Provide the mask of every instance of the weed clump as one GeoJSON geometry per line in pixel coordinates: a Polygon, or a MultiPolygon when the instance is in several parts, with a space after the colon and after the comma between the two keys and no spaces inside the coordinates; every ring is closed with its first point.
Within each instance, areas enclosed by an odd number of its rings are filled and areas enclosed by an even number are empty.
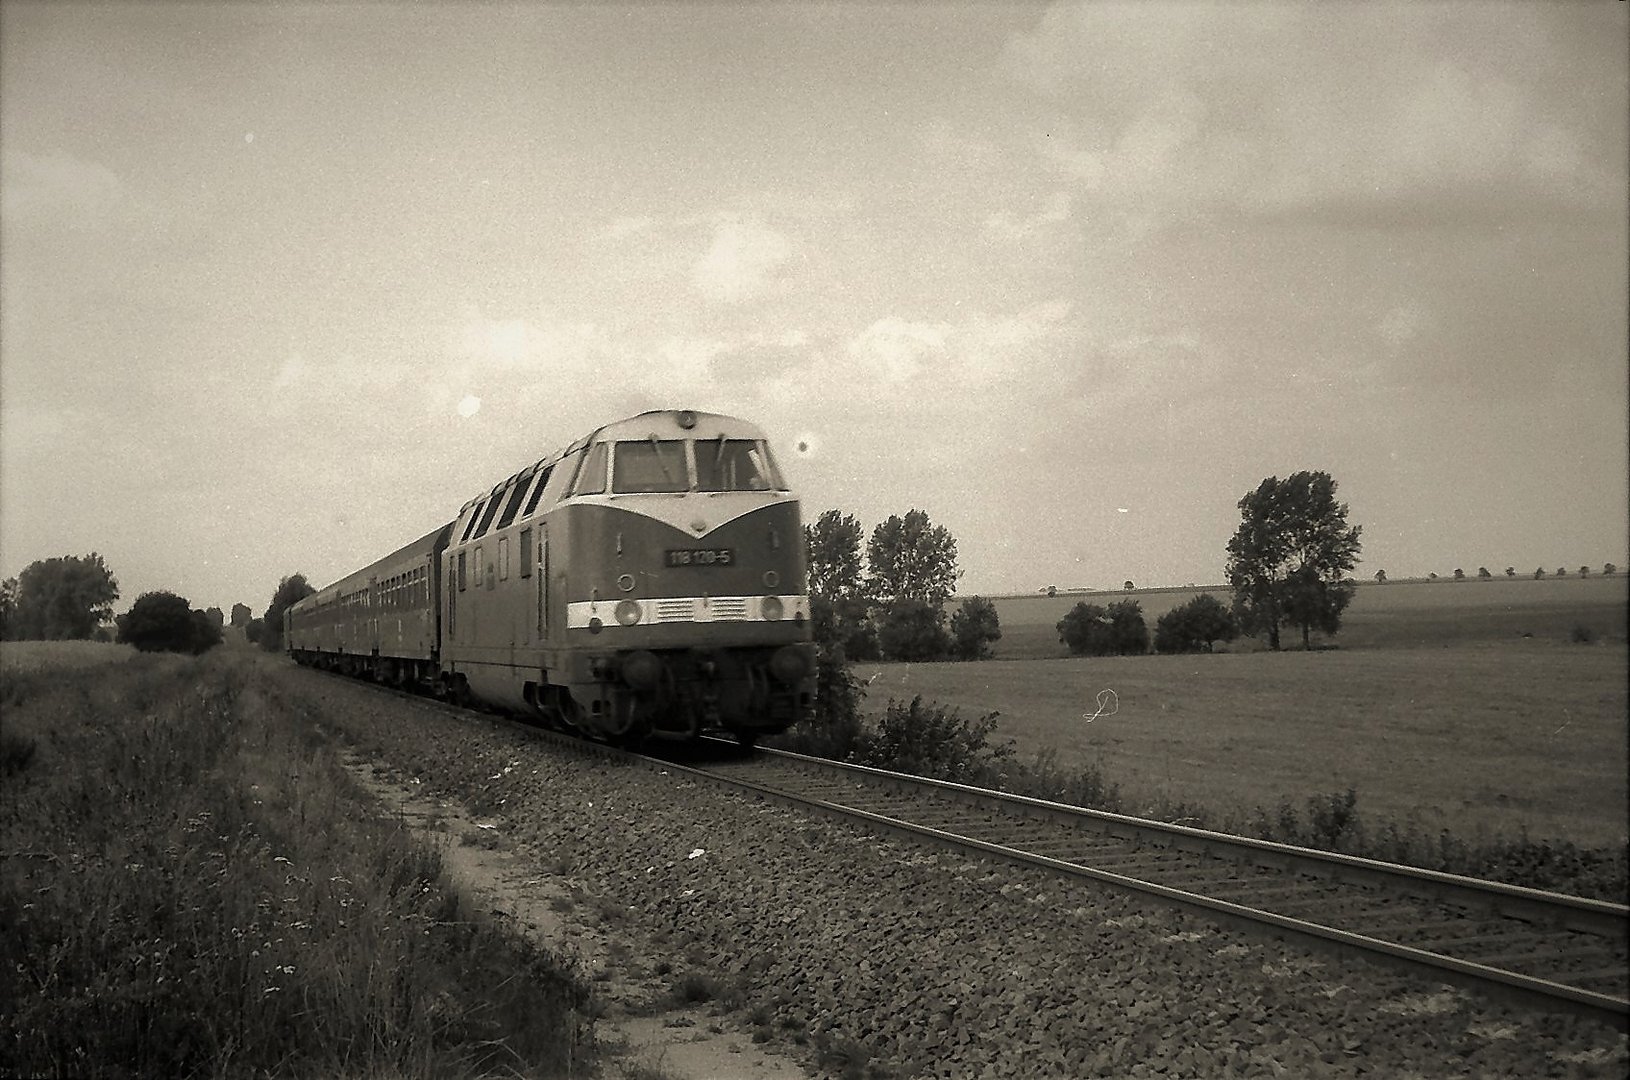
{"type": "Polygon", "coordinates": [[[37,742],[32,764],[0,787],[0,994],[0,1073],[109,1076],[286,1074],[433,1076],[497,1071],[565,1071],[587,1046],[587,987],[573,967],[469,911],[442,878],[440,856],[398,821],[378,816],[325,742],[275,700],[239,661],[155,655],[109,669],[106,677],[5,689],[8,734],[37,742]]]}

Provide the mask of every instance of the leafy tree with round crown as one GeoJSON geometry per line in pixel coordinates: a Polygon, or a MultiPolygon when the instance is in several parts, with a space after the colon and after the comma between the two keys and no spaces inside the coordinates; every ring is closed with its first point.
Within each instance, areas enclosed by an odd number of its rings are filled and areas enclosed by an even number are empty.
{"type": "Polygon", "coordinates": [[[1342,612],[1353,597],[1354,585],[1346,576],[1354,569],[1360,550],[1360,527],[1346,524],[1347,505],[1335,500],[1336,483],[1327,473],[1302,471],[1285,478],[1269,477],[1239,501],[1242,522],[1228,545],[1227,578],[1234,591],[1234,607],[1243,627],[1250,632],[1267,631],[1270,648],[1280,649],[1280,627],[1286,624],[1301,627],[1304,647],[1310,647],[1310,631],[1337,632],[1342,612]]]}

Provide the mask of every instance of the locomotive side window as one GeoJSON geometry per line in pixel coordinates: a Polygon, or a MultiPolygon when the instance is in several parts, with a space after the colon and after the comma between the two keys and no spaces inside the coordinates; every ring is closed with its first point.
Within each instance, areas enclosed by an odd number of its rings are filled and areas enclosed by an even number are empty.
{"type": "Polygon", "coordinates": [[[457,557],[457,587],[459,591],[464,591],[466,587],[466,552],[460,551],[457,557]]]}
{"type": "MultiPolygon", "coordinates": [[[[531,527],[526,527],[521,530],[518,542],[518,548],[520,555],[519,576],[523,578],[531,578],[532,570],[532,545],[531,540],[533,531],[531,527]]],[[[539,488],[543,485],[540,481],[539,488]]]]}
{"type": "Polygon", "coordinates": [[[527,503],[523,512],[523,517],[529,517],[535,512],[553,471],[553,465],[542,471],[536,482],[531,496],[527,503]]]}
{"type": "Polygon", "coordinates": [[[460,538],[459,543],[463,543],[468,540],[473,529],[482,512],[484,503],[478,501],[472,510],[471,515],[460,538]]]}
{"type": "Polygon", "coordinates": [[[509,573],[509,542],[507,537],[498,539],[498,576],[500,580],[507,580],[509,573]]]}
{"type": "Polygon", "coordinates": [[[598,494],[605,492],[608,449],[606,443],[596,443],[583,459],[573,489],[573,495],[598,494]]]}
{"type": "Polygon", "coordinates": [[[489,499],[486,509],[482,516],[480,524],[472,538],[476,540],[486,534],[499,508],[502,498],[501,493],[489,499]]]}
{"type": "Polygon", "coordinates": [[[517,515],[518,510],[527,491],[534,478],[528,478],[517,483],[514,488],[513,493],[507,502],[497,524],[498,529],[503,529],[512,523],[517,515]]]}
{"type": "Polygon", "coordinates": [[[697,440],[694,447],[698,479],[698,489],[702,491],[759,491],[784,488],[769,458],[767,448],[757,440],[721,438],[714,440],[697,440]]]}
{"type": "Polygon", "coordinates": [[[689,484],[683,440],[659,440],[653,437],[646,440],[618,441],[613,462],[613,493],[675,493],[689,490],[689,484]]]}

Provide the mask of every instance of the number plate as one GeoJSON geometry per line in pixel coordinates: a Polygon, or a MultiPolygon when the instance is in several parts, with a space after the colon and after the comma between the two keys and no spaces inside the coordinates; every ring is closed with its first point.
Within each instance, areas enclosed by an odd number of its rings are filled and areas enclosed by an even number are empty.
{"type": "Polygon", "coordinates": [[[670,567],[711,566],[730,566],[734,560],[733,549],[667,549],[666,554],[666,565],[670,567]]]}

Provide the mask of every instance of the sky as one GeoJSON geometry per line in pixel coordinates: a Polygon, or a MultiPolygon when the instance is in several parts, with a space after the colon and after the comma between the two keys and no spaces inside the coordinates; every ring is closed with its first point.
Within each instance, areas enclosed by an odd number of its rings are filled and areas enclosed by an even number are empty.
{"type": "Polygon", "coordinates": [[[1220,582],[1241,497],[1269,476],[1328,471],[1363,538],[1359,577],[1630,563],[1627,451],[1627,5],[1612,2],[913,4],[25,4],[5,0],[0,28],[0,576],[53,556],[100,551],[120,582],[122,611],[142,592],[167,588],[202,606],[265,608],[281,575],[327,583],[449,520],[477,492],[604,423],[655,407],[720,411],[762,424],[810,520],[836,507],[865,525],[920,508],[957,538],[962,594],[1220,582]]]}

